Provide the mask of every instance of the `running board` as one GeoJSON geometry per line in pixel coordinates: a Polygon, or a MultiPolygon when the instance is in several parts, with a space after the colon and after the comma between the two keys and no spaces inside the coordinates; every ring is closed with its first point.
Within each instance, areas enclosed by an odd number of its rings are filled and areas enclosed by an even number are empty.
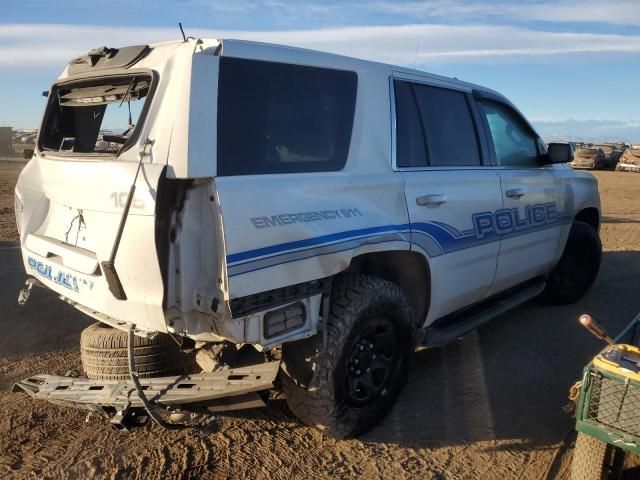
{"type": "Polygon", "coordinates": [[[444,346],[499,315],[506,312],[523,303],[537,296],[542,293],[545,287],[544,279],[534,283],[507,297],[503,297],[499,296],[495,301],[491,301],[480,309],[470,309],[470,312],[466,316],[463,312],[455,316],[458,317],[447,322],[437,321],[438,325],[422,329],[423,335],[420,346],[425,347],[439,347],[444,346]]]}
{"type": "MultiPolygon", "coordinates": [[[[170,409],[219,411],[264,406],[264,402],[259,406],[257,392],[271,390],[279,369],[280,361],[275,361],[246,367],[220,370],[215,372],[169,377],[145,378],[139,380],[143,390],[150,402],[170,409]]],[[[15,384],[12,392],[24,391],[35,399],[45,400],[57,404],[88,410],[96,411],[106,416],[115,409],[119,411],[134,408],[143,408],[143,404],[131,380],[96,380],[69,376],[35,375],[15,384]]]]}

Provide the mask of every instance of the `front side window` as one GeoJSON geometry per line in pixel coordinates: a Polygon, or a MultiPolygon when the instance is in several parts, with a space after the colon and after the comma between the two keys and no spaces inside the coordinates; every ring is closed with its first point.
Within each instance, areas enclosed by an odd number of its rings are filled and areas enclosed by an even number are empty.
{"type": "Polygon", "coordinates": [[[80,154],[85,155],[114,155],[121,151],[133,136],[137,129],[143,108],[149,97],[152,79],[149,75],[129,77],[117,77],[95,80],[84,81],[54,86],[48,104],[40,134],[39,149],[44,152],[48,151],[68,155],[80,154]]]}
{"type": "Polygon", "coordinates": [[[221,57],[218,94],[218,175],[224,176],[256,174],[337,171],[344,167],[348,154],[356,102],[357,76],[354,72],[296,65],[221,57]]]}
{"type": "Polygon", "coordinates": [[[537,136],[513,110],[505,105],[488,100],[483,100],[480,105],[488,123],[496,155],[497,166],[530,167],[540,166],[540,160],[537,145],[537,136]]]}

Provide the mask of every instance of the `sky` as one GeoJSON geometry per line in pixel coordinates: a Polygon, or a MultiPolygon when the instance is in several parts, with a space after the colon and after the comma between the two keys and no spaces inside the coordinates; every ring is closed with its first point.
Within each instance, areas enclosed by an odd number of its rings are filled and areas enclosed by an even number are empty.
{"type": "Polygon", "coordinates": [[[187,34],[196,37],[249,39],[316,49],[415,68],[484,85],[504,93],[522,110],[544,138],[640,141],[640,0],[542,0],[538,1],[488,0],[358,0],[301,2],[289,0],[111,0],[105,3],[88,0],[0,0],[0,124],[21,128],[38,127],[45,100],[40,93],[47,89],[71,59],[101,45],[115,47],[179,39],[178,21],[182,22],[187,34]]]}

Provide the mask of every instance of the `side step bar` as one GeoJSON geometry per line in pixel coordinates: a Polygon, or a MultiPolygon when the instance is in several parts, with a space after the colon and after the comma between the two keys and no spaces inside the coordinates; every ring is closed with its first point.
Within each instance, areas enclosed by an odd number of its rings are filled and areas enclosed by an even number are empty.
{"type": "Polygon", "coordinates": [[[425,347],[439,347],[444,346],[495,317],[537,296],[542,293],[545,287],[545,280],[540,280],[535,283],[528,286],[507,297],[500,297],[494,301],[490,301],[480,309],[476,309],[470,310],[466,316],[463,312],[450,321],[446,322],[437,322],[438,325],[423,329],[423,339],[420,346],[425,347]]]}
{"type": "MultiPolygon", "coordinates": [[[[256,407],[265,405],[257,392],[271,390],[279,369],[279,361],[275,361],[241,368],[225,369],[215,372],[169,377],[140,379],[141,385],[148,399],[155,404],[171,409],[198,411],[217,411],[256,407]]],[[[57,404],[88,410],[96,411],[109,418],[113,412],[137,408],[143,408],[143,404],[130,380],[95,380],[68,376],[36,375],[16,383],[13,387],[13,392],[24,391],[35,399],[45,400],[57,404]]]]}

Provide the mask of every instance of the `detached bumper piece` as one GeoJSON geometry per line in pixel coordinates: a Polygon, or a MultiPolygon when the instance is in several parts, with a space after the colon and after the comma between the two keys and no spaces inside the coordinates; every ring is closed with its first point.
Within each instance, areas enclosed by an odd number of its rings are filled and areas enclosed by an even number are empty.
{"type": "MultiPolygon", "coordinates": [[[[245,367],[221,370],[216,372],[168,377],[140,379],[143,390],[150,402],[171,412],[208,413],[261,407],[265,406],[266,392],[272,388],[279,369],[279,361],[245,367]]],[[[146,416],[143,404],[130,380],[95,380],[77,377],[46,375],[35,375],[15,384],[12,391],[17,392],[24,391],[35,399],[44,400],[57,404],[97,412],[110,419],[116,428],[125,430],[129,427],[141,423],[140,419],[146,416]]]]}
{"type": "Polygon", "coordinates": [[[617,163],[616,170],[623,171],[631,171],[640,172],[640,164],[621,163],[617,163]]]}

